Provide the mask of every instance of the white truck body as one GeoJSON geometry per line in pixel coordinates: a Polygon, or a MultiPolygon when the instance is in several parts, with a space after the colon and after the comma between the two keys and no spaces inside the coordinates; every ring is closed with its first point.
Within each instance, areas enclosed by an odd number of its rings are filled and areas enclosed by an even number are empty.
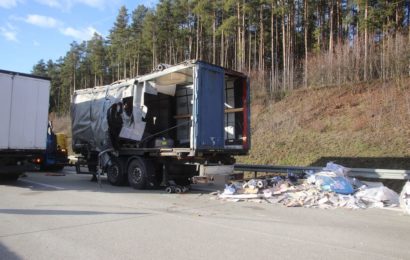
{"type": "Polygon", "coordinates": [[[46,139],[48,116],[50,85],[50,80],[44,78],[18,73],[0,70],[0,150],[46,150],[46,139]]]}

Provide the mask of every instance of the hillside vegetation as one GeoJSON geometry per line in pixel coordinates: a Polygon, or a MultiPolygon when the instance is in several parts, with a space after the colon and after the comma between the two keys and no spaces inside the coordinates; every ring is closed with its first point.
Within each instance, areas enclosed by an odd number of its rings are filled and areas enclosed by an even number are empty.
{"type": "Polygon", "coordinates": [[[254,100],[252,106],[252,148],[249,156],[237,158],[240,162],[262,164],[289,165],[313,165],[322,166],[326,161],[331,160],[353,167],[410,168],[410,79],[401,81],[401,87],[397,87],[394,82],[389,83],[373,82],[359,85],[301,90],[295,91],[277,102],[259,98],[254,100]]]}

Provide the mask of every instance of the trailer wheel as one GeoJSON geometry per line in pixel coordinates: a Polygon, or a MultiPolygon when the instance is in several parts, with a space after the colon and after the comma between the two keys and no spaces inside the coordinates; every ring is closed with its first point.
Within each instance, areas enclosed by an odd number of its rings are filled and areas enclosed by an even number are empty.
{"type": "Polygon", "coordinates": [[[143,189],[145,188],[148,181],[148,176],[147,165],[143,159],[139,158],[135,158],[129,163],[128,170],[128,181],[131,186],[135,189],[143,189]]]}
{"type": "Polygon", "coordinates": [[[7,174],[0,174],[0,181],[10,182],[15,181],[20,177],[21,173],[9,173],[7,174]]]}
{"type": "Polygon", "coordinates": [[[92,164],[88,163],[88,169],[89,173],[96,174],[97,172],[97,166],[96,164],[92,164]]]}
{"type": "Polygon", "coordinates": [[[107,169],[107,179],[110,184],[116,186],[120,186],[125,184],[126,178],[123,165],[120,160],[120,159],[113,157],[111,159],[111,164],[107,169]]]}

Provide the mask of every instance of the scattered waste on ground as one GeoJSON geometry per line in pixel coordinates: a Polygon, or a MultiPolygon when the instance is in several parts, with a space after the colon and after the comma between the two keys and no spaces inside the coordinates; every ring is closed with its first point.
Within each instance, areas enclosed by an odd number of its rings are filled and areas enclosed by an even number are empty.
{"type": "Polygon", "coordinates": [[[372,208],[401,207],[410,214],[410,182],[407,182],[400,196],[394,191],[386,187],[381,183],[359,181],[358,179],[347,177],[350,169],[334,163],[330,162],[319,172],[308,171],[301,175],[297,175],[290,173],[285,176],[278,176],[261,179],[252,179],[246,182],[233,182],[226,186],[223,192],[212,193],[217,199],[235,202],[243,201],[264,202],[276,204],[281,204],[288,207],[301,207],[326,209],[337,208],[359,209],[372,208]]]}

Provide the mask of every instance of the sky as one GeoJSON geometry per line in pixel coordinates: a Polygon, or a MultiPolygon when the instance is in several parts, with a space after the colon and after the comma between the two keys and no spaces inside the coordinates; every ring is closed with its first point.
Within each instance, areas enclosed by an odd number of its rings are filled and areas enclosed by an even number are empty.
{"type": "Polygon", "coordinates": [[[149,7],[155,7],[156,0],[52,0],[0,0],[0,69],[26,73],[31,73],[33,67],[38,61],[42,59],[46,62],[50,59],[54,61],[65,55],[73,41],[81,42],[90,39],[95,31],[105,37],[106,37],[113,25],[121,5],[125,5],[130,13],[141,3],[149,7]]]}

